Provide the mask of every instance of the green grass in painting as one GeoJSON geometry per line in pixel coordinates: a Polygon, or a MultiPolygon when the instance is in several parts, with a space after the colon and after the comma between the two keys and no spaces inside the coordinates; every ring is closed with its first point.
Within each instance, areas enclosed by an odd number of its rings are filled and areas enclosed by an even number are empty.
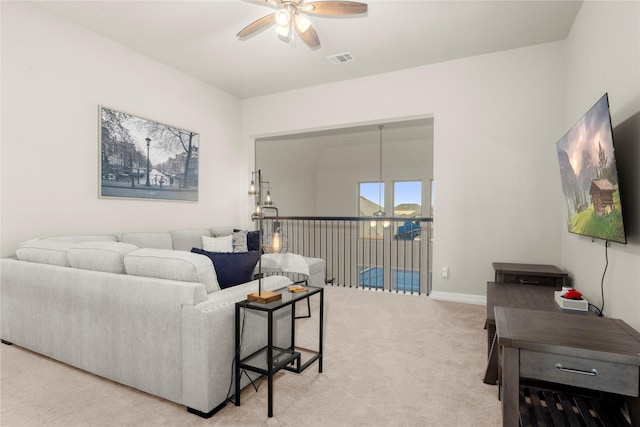
{"type": "Polygon", "coordinates": [[[591,236],[605,240],[620,241],[624,241],[624,235],[619,192],[617,190],[613,195],[614,208],[611,213],[602,217],[594,213],[594,204],[590,204],[588,208],[570,218],[569,223],[569,232],[591,236]]]}

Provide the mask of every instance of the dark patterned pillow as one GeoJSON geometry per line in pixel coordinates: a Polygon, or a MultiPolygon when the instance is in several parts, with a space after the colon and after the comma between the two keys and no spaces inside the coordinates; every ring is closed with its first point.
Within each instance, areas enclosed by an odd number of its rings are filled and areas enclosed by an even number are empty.
{"type": "Polygon", "coordinates": [[[242,230],[234,230],[233,233],[221,234],[216,233],[213,237],[223,237],[231,235],[232,239],[233,252],[247,252],[247,232],[242,230]]]}

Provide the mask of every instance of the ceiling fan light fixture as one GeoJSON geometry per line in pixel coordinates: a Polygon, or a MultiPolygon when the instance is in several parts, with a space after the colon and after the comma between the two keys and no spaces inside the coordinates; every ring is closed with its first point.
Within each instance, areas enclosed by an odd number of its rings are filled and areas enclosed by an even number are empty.
{"type": "Polygon", "coordinates": [[[279,24],[276,28],[276,33],[281,36],[288,39],[290,31],[290,27],[289,25],[285,26],[280,26],[279,24]]]}
{"type": "Polygon", "coordinates": [[[297,28],[301,33],[305,33],[309,29],[311,25],[311,21],[307,18],[306,17],[301,15],[297,15],[295,19],[295,23],[297,27],[297,28]]]}
{"type": "Polygon", "coordinates": [[[278,26],[282,27],[289,26],[291,20],[291,16],[288,10],[284,9],[282,9],[277,12],[276,13],[275,19],[278,26]]]}

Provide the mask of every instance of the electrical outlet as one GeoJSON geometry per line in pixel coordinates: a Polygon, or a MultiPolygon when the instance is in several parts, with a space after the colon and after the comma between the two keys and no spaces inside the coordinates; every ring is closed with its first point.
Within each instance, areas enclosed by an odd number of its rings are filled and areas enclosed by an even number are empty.
{"type": "Polygon", "coordinates": [[[442,272],[441,274],[443,278],[447,278],[449,275],[449,268],[447,267],[442,267],[442,272]]]}

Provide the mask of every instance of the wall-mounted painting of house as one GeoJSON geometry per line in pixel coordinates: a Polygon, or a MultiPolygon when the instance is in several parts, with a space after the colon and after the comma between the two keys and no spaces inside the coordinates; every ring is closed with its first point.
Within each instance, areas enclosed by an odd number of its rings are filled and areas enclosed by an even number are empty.
{"type": "Polygon", "coordinates": [[[616,190],[616,189],[608,179],[597,179],[592,181],[590,190],[590,194],[594,208],[595,213],[600,216],[604,216],[610,214],[614,207],[613,194],[616,190]]]}
{"type": "Polygon", "coordinates": [[[596,103],[557,143],[557,149],[561,179],[567,215],[568,232],[625,244],[626,238],[624,228],[619,183],[608,100],[608,95],[604,94],[596,103]]]}

